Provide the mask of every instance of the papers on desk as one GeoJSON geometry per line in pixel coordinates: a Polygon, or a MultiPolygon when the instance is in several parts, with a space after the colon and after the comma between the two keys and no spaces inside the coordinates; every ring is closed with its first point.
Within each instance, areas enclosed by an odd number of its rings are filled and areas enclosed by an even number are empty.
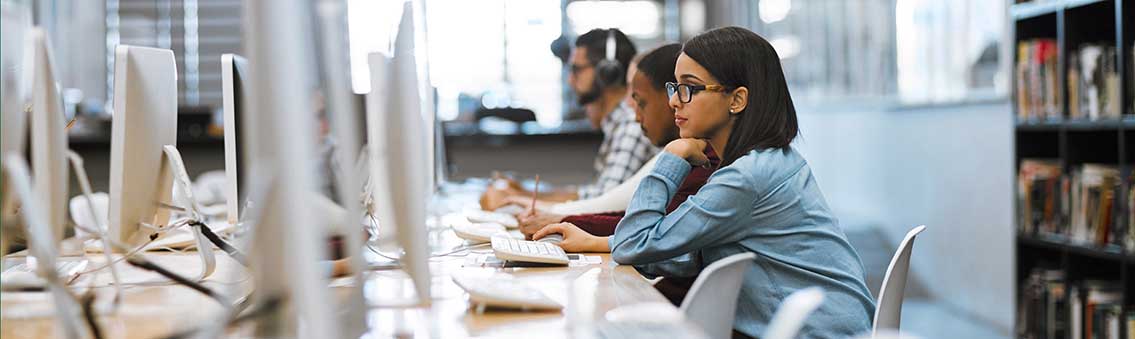
{"type": "MultiPolygon", "coordinates": [[[[491,253],[472,253],[466,257],[462,267],[483,267],[496,268],[519,267],[564,267],[561,265],[547,265],[536,263],[508,261],[499,259],[491,253]]],[[[601,264],[603,264],[602,256],[589,256],[581,254],[568,254],[569,259],[569,263],[568,267],[580,267],[601,264]]]]}

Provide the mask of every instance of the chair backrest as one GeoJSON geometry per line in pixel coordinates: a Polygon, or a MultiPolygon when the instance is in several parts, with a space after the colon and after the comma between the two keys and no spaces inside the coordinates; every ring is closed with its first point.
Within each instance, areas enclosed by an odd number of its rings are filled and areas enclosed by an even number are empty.
{"type": "Polygon", "coordinates": [[[729,256],[707,266],[697,278],[682,303],[680,309],[690,321],[700,326],[713,339],[731,338],[737,301],[744,275],[757,255],[749,252],[729,256]]]}
{"type": "Polygon", "coordinates": [[[899,329],[903,297],[908,275],[911,253],[916,235],[925,230],[926,226],[922,225],[914,228],[906,234],[890,263],[883,279],[877,301],[873,324],[872,333],[877,333],[881,330],[890,329],[897,330],[899,329]]]}
{"type": "Polygon", "coordinates": [[[768,339],[789,339],[796,338],[798,333],[808,316],[817,308],[818,308],[824,299],[824,292],[822,288],[816,287],[811,287],[796,291],[790,295],[781,303],[761,338],[768,339]]]}

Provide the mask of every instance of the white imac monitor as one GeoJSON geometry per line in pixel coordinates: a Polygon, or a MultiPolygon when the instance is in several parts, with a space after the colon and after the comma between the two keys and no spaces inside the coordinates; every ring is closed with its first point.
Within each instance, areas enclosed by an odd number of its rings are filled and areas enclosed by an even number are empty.
{"type": "MultiPolygon", "coordinates": [[[[24,152],[27,124],[25,106],[30,103],[31,73],[31,17],[30,6],[8,1],[0,2],[0,67],[0,112],[2,119],[0,126],[0,155],[20,154],[24,152]]],[[[7,222],[15,222],[16,199],[13,195],[7,175],[0,175],[0,213],[7,222]]],[[[5,246],[1,246],[0,250],[6,250],[5,246]]],[[[1,242],[9,237],[4,236],[1,242]]]]}
{"type": "Polygon", "coordinates": [[[412,278],[420,304],[428,304],[430,300],[429,252],[426,222],[426,210],[432,191],[430,180],[433,170],[428,163],[428,135],[425,121],[421,113],[419,90],[414,55],[413,13],[410,4],[406,2],[396,40],[393,59],[379,53],[369,54],[372,88],[366,99],[368,149],[370,162],[371,192],[382,234],[392,234],[404,252],[399,261],[403,269],[412,278]]]}
{"type": "Polygon", "coordinates": [[[3,119],[0,125],[3,129],[0,135],[0,152],[7,154],[14,152],[23,152],[26,124],[25,105],[29,103],[29,98],[31,83],[31,33],[31,18],[27,6],[19,5],[13,2],[0,2],[0,42],[4,48],[0,48],[0,91],[3,95],[0,99],[0,111],[3,119]]]}
{"type": "Polygon", "coordinates": [[[315,192],[316,180],[315,165],[316,117],[311,101],[315,82],[310,71],[315,64],[311,58],[310,2],[299,0],[276,0],[272,1],[245,1],[242,10],[243,44],[248,58],[249,74],[247,112],[240,128],[247,139],[249,184],[254,216],[249,259],[255,285],[252,300],[259,302],[280,298],[284,303],[256,325],[258,337],[340,338],[340,330],[335,319],[335,311],[325,272],[320,269],[320,260],[326,259],[326,233],[313,209],[305,208],[315,192]],[[261,191],[268,193],[266,197],[256,196],[261,191]],[[266,181],[270,187],[262,189],[266,181]]]}
{"type": "Polygon", "coordinates": [[[233,54],[223,54],[221,59],[222,63],[222,86],[225,162],[225,172],[226,178],[225,189],[227,212],[227,220],[230,225],[236,225],[240,215],[240,205],[245,199],[245,194],[240,189],[240,184],[244,179],[247,169],[239,165],[244,161],[243,154],[246,150],[243,144],[244,137],[239,127],[243,124],[243,113],[247,95],[245,84],[247,76],[247,61],[243,57],[233,54]]]}
{"type": "Polygon", "coordinates": [[[68,148],[65,127],[67,123],[59,90],[56,82],[54,62],[45,29],[32,28],[34,69],[32,102],[30,115],[31,139],[31,152],[34,187],[38,193],[39,205],[46,215],[46,224],[50,227],[51,242],[57,246],[62,238],[67,220],[69,176],[66,154],[68,148]]]}
{"type": "Polygon", "coordinates": [[[169,210],[158,207],[160,202],[170,202],[172,179],[169,170],[164,170],[163,149],[164,145],[176,145],[177,125],[177,76],[174,55],[172,50],[120,45],[115,49],[113,119],[111,142],[109,222],[108,227],[110,238],[129,244],[139,244],[153,233],[148,229],[140,227],[141,222],[162,228],[169,223],[170,215],[169,210]]]}

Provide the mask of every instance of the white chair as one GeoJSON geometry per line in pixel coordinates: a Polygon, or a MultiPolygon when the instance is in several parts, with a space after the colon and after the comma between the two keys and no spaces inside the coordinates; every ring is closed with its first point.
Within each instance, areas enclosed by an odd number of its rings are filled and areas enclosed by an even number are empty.
{"type": "Polygon", "coordinates": [[[698,325],[713,339],[720,339],[731,338],[737,301],[744,275],[757,255],[747,252],[729,256],[712,263],[705,268],[695,281],[690,290],[683,300],[680,309],[690,321],[698,325]]]}
{"type": "Polygon", "coordinates": [[[922,225],[914,228],[906,234],[890,263],[883,280],[878,297],[873,323],[872,334],[877,334],[884,330],[899,330],[903,298],[908,275],[911,253],[916,235],[925,230],[926,226],[922,225]]]}
{"type": "Polygon", "coordinates": [[[822,288],[816,287],[812,287],[800,290],[791,294],[781,303],[761,338],[768,339],[789,339],[796,338],[797,334],[804,324],[808,316],[817,308],[818,308],[824,299],[824,293],[822,288]]]}

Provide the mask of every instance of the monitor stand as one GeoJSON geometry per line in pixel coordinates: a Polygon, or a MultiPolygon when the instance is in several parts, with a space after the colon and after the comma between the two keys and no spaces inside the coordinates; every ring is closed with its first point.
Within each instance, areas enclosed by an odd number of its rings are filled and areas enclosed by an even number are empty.
{"type": "MultiPolygon", "coordinates": [[[[190,213],[190,218],[200,222],[204,221],[202,215],[198,209],[198,204],[193,194],[191,181],[188,175],[179,152],[174,145],[164,145],[163,150],[163,176],[168,173],[173,175],[174,184],[179,186],[184,199],[190,206],[185,207],[186,211],[190,213]]],[[[207,239],[199,227],[190,226],[202,264],[201,273],[197,276],[197,281],[202,281],[214,273],[216,265],[216,259],[212,243],[207,239]]]]}

